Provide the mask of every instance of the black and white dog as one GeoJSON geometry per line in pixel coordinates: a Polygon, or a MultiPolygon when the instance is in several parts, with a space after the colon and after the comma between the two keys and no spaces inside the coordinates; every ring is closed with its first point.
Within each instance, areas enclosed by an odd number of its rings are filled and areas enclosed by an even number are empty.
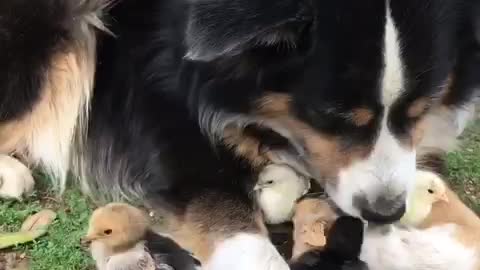
{"type": "Polygon", "coordinates": [[[183,246],[193,251],[209,269],[289,269],[267,238],[261,216],[250,195],[257,173],[267,163],[286,163],[307,176],[317,179],[344,212],[372,222],[389,223],[398,220],[405,211],[405,200],[413,181],[417,157],[448,149],[470,114],[476,89],[480,84],[480,3],[475,0],[315,0],[120,0],[108,2],[103,0],[0,1],[0,150],[5,158],[0,161],[4,197],[29,176],[19,162],[7,156],[12,153],[26,164],[41,166],[55,176],[57,186],[62,191],[69,171],[73,172],[84,190],[98,199],[111,200],[126,199],[137,200],[167,216],[172,223],[172,236],[183,246]]]}

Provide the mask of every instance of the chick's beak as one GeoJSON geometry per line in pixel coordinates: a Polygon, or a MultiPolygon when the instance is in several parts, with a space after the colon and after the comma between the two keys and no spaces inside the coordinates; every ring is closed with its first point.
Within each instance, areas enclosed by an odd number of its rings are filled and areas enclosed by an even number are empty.
{"type": "Polygon", "coordinates": [[[448,203],[449,201],[448,195],[445,193],[443,193],[443,194],[439,196],[439,200],[444,202],[448,203]]]}
{"type": "Polygon", "coordinates": [[[265,188],[265,185],[261,184],[257,184],[256,186],[255,184],[254,191],[260,191],[265,188]]]}
{"type": "Polygon", "coordinates": [[[85,246],[89,246],[92,242],[93,241],[98,238],[92,235],[86,235],[85,237],[81,238],[81,245],[87,247],[85,246]]]}

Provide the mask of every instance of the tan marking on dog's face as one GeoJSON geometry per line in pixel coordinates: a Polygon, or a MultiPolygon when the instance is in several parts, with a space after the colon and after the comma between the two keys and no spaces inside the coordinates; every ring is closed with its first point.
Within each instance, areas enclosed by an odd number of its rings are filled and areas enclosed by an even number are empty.
{"type": "MultiPolygon", "coordinates": [[[[370,150],[369,146],[364,146],[355,147],[346,151],[343,150],[339,139],[334,137],[328,136],[320,133],[301,121],[295,118],[291,112],[290,105],[290,99],[288,96],[279,94],[272,94],[265,97],[258,102],[259,106],[257,114],[261,117],[280,124],[284,128],[288,130],[297,138],[303,142],[310,156],[308,161],[312,167],[322,172],[323,176],[329,178],[335,178],[341,168],[348,166],[351,162],[357,159],[362,158],[368,154],[370,150]]],[[[359,111],[362,116],[370,119],[360,119],[362,123],[366,120],[371,121],[370,112],[363,111],[359,111]]]]}
{"type": "MultiPolygon", "coordinates": [[[[311,166],[322,172],[322,175],[328,179],[334,179],[340,169],[347,166],[355,160],[367,156],[370,150],[369,146],[361,146],[352,148],[345,152],[341,146],[341,142],[336,138],[321,134],[306,124],[296,118],[291,114],[290,105],[291,100],[288,95],[280,94],[269,94],[258,101],[258,107],[255,114],[263,119],[277,123],[290,132],[297,138],[303,142],[310,155],[308,162],[311,166]]],[[[229,146],[233,148],[237,155],[244,157],[251,162],[253,166],[258,167],[263,166],[271,162],[271,153],[268,152],[264,153],[259,151],[261,143],[258,139],[248,136],[239,128],[227,128],[224,132],[224,142],[229,146]]],[[[356,119],[358,124],[363,124],[367,123],[373,119],[373,114],[368,110],[359,109],[356,113],[358,117],[363,119],[356,119]]]]}
{"type": "Polygon", "coordinates": [[[260,167],[266,165],[269,161],[267,153],[260,153],[260,143],[257,139],[247,135],[239,128],[227,127],[224,131],[223,136],[223,140],[226,145],[234,150],[237,155],[245,158],[251,162],[252,166],[256,167],[260,167]]]}
{"type": "Polygon", "coordinates": [[[341,169],[350,165],[354,161],[365,157],[370,151],[368,146],[363,147],[363,146],[354,147],[347,150],[342,149],[341,143],[339,139],[321,134],[311,128],[307,127],[302,123],[296,120],[290,122],[289,120],[291,129],[297,131],[296,134],[304,140],[305,146],[310,156],[309,163],[312,167],[321,172],[322,176],[328,179],[335,179],[341,169]]]}
{"type": "Polygon", "coordinates": [[[448,76],[447,78],[440,94],[442,98],[441,97],[440,103],[449,106],[452,102],[452,96],[455,95],[455,84],[456,80],[455,73],[452,71],[448,76]]]}
{"type": "MultiPolygon", "coordinates": [[[[271,162],[269,152],[260,152],[261,143],[258,139],[247,135],[240,127],[227,127],[223,133],[223,140],[225,144],[233,149],[237,155],[246,158],[250,162],[253,167],[261,167],[266,165],[271,162]]],[[[286,116],[289,110],[290,97],[288,95],[280,94],[272,94],[262,99],[258,102],[258,107],[262,116],[271,117],[277,117],[281,115],[286,116]]]]}
{"type": "Polygon", "coordinates": [[[0,123],[0,153],[7,153],[15,152],[23,156],[30,162],[37,162],[41,160],[44,165],[55,174],[64,174],[68,170],[70,153],[76,129],[83,125],[86,120],[88,105],[92,89],[94,68],[93,53],[79,48],[73,49],[69,52],[61,53],[52,58],[50,69],[45,74],[45,80],[40,98],[29,113],[18,119],[4,123],[0,123]]]}
{"type": "Polygon", "coordinates": [[[357,108],[353,110],[352,111],[350,119],[354,125],[355,125],[359,127],[368,125],[374,118],[374,113],[370,110],[366,108],[357,108]]]}
{"type": "Polygon", "coordinates": [[[415,148],[419,145],[423,138],[425,133],[425,123],[422,119],[416,123],[411,131],[411,143],[409,146],[413,148],[415,148]]]}
{"type": "Polygon", "coordinates": [[[289,95],[285,94],[270,93],[259,100],[257,103],[258,114],[265,117],[270,118],[276,118],[286,116],[288,116],[290,112],[291,101],[291,97],[289,95]]]}
{"type": "Polygon", "coordinates": [[[421,116],[427,109],[431,100],[428,98],[419,98],[412,103],[408,109],[407,112],[408,117],[412,118],[416,118],[421,116]]]}

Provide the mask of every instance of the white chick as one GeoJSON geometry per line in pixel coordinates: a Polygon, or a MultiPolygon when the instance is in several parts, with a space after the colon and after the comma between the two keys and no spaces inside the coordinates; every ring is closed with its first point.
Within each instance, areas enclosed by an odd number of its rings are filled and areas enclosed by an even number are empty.
{"type": "Polygon", "coordinates": [[[416,174],[415,185],[414,189],[408,200],[406,214],[401,218],[400,223],[410,226],[419,226],[429,215],[434,204],[441,202],[448,203],[447,189],[446,185],[440,177],[431,172],[418,170],[416,174]]]}
{"type": "Polygon", "coordinates": [[[94,211],[90,220],[88,234],[81,240],[85,244],[90,244],[90,249],[93,257],[99,270],[155,270],[155,263],[152,257],[147,251],[143,240],[149,229],[149,221],[146,215],[140,210],[127,204],[119,203],[111,203],[94,211]]]}
{"type": "Polygon", "coordinates": [[[294,208],[298,199],[307,193],[310,188],[310,180],[299,175],[291,168],[285,165],[267,165],[259,175],[258,181],[254,189],[257,201],[264,214],[265,222],[269,224],[279,224],[291,220],[294,213],[294,208]]]}

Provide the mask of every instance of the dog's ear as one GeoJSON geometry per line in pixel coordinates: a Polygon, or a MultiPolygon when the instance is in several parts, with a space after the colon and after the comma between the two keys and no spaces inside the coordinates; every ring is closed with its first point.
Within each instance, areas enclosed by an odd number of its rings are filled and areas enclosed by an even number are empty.
{"type": "Polygon", "coordinates": [[[204,61],[210,61],[223,56],[232,56],[237,55],[248,49],[259,46],[272,46],[283,43],[294,48],[301,33],[313,19],[313,8],[307,4],[307,0],[302,1],[296,0],[190,0],[190,6],[188,23],[186,35],[187,52],[186,57],[193,60],[204,61]]]}
{"type": "Polygon", "coordinates": [[[358,259],[361,251],[361,247],[363,243],[364,229],[362,221],[356,218],[347,216],[339,217],[329,231],[327,239],[327,244],[326,249],[334,253],[339,257],[345,260],[353,260],[358,259]]]}

